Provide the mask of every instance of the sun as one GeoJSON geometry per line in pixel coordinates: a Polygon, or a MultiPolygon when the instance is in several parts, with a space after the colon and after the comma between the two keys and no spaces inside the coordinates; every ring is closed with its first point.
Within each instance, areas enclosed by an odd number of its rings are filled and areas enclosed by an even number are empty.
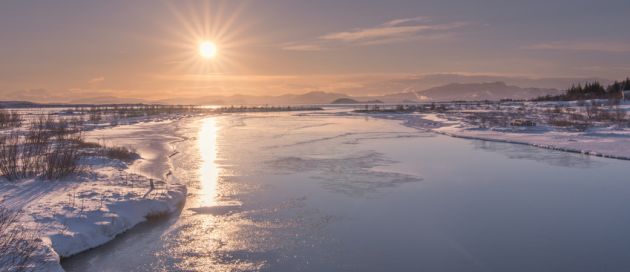
{"type": "MultiPolygon", "coordinates": [[[[170,34],[166,37],[156,36],[159,42],[172,49],[172,54],[164,55],[164,63],[168,63],[174,74],[178,74],[193,78],[199,82],[212,81],[216,82],[219,77],[235,71],[244,71],[250,67],[243,65],[243,58],[247,58],[249,53],[244,48],[253,43],[258,44],[255,34],[246,34],[250,26],[242,23],[248,20],[239,20],[242,5],[224,7],[220,3],[233,2],[231,1],[181,1],[188,4],[170,6],[172,15],[176,20],[175,24],[170,23],[164,26],[165,33],[170,34]],[[210,3],[214,3],[211,9],[210,3]]],[[[166,1],[179,3],[180,1],[166,1]]]]}
{"type": "Polygon", "coordinates": [[[208,59],[210,59],[215,58],[218,52],[216,45],[212,42],[208,41],[204,41],[199,44],[199,53],[203,58],[208,59]]]}

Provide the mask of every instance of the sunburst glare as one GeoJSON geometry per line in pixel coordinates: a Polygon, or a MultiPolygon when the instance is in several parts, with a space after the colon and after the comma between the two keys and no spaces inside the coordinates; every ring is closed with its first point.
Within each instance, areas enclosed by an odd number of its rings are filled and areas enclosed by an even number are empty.
{"type": "Polygon", "coordinates": [[[208,41],[203,41],[199,46],[199,53],[203,58],[210,59],[214,58],[217,54],[218,53],[218,49],[216,45],[212,42],[208,41]]]}
{"type": "Polygon", "coordinates": [[[177,24],[166,26],[168,34],[162,41],[172,48],[173,53],[166,56],[166,62],[172,64],[173,74],[184,74],[203,79],[206,76],[210,76],[224,74],[230,71],[242,69],[242,65],[238,61],[244,50],[237,49],[250,42],[252,38],[243,38],[247,26],[239,18],[243,5],[228,8],[219,4],[213,5],[208,1],[195,4],[171,6],[170,10],[177,20],[177,24]]]}

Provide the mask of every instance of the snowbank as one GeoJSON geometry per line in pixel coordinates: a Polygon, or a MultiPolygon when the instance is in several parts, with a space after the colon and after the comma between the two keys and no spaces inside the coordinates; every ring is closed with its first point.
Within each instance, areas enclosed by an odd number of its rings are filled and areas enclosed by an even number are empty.
{"type": "MultiPolygon", "coordinates": [[[[171,165],[168,156],[171,151],[168,143],[175,138],[171,134],[172,125],[171,120],[160,122],[143,122],[132,125],[112,127],[100,130],[95,130],[91,132],[114,146],[134,147],[142,158],[130,165],[117,160],[97,156],[85,158],[80,163],[87,169],[83,173],[58,181],[50,181],[35,179],[26,180],[15,183],[0,181],[0,200],[4,206],[13,209],[21,209],[24,213],[20,220],[30,230],[37,231],[42,240],[42,249],[38,258],[38,271],[63,271],[59,262],[61,258],[70,256],[106,243],[120,234],[151,217],[173,213],[183,206],[187,192],[186,186],[179,183],[175,176],[165,174],[170,171],[171,165]]],[[[97,141],[88,134],[88,140],[97,141]]]]}
{"type": "Polygon", "coordinates": [[[454,137],[521,144],[544,148],[610,158],[630,160],[630,131],[611,128],[603,128],[593,129],[583,132],[575,132],[555,130],[551,127],[511,128],[487,128],[483,129],[468,125],[463,121],[456,118],[447,118],[448,114],[440,117],[434,114],[413,114],[402,117],[404,124],[414,128],[427,129],[442,134],[454,137]]]}
{"type": "Polygon", "coordinates": [[[595,156],[619,159],[630,160],[630,135],[622,137],[596,136],[592,136],[587,133],[579,133],[552,131],[544,132],[539,134],[506,132],[489,130],[475,130],[451,126],[435,129],[433,131],[455,137],[504,142],[518,144],[524,144],[542,148],[585,154],[595,156]]]}
{"type": "Polygon", "coordinates": [[[3,204],[11,208],[21,207],[25,212],[22,221],[30,229],[38,231],[43,240],[44,247],[42,259],[45,264],[41,268],[45,271],[62,271],[59,261],[59,257],[67,257],[103,244],[111,240],[116,236],[152,216],[173,213],[184,203],[186,195],[186,187],[182,185],[172,185],[154,182],[155,188],[151,190],[149,180],[140,176],[130,176],[126,178],[114,174],[113,168],[110,175],[99,175],[96,180],[54,181],[29,180],[16,184],[3,183],[0,187],[0,198],[4,199],[3,204]]]}

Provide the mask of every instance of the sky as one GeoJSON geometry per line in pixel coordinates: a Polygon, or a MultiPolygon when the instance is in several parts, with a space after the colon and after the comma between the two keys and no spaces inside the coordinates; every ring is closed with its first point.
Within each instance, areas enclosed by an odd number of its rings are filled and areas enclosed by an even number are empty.
{"type": "Polygon", "coordinates": [[[0,6],[0,100],[21,99],[48,102],[72,101],[78,98],[108,96],[157,100],[175,97],[194,97],[241,94],[256,95],[276,95],[314,91],[334,92],[349,89],[358,90],[373,83],[435,74],[488,75],[500,77],[563,78],[595,77],[609,79],[621,79],[630,75],[630,37],[628,33],[630,0],[581,1],[537,0],[521,1],[477,0],[388,0],[231,0],[227,1],[187,0],[168,1],[144,0],[64,0],[48,1],[26,0],[2,0],[0,6]],[[199,55],[199,44],[204,41],[212,41],[218,49],[216,57],[207,60],[199,55]]]}

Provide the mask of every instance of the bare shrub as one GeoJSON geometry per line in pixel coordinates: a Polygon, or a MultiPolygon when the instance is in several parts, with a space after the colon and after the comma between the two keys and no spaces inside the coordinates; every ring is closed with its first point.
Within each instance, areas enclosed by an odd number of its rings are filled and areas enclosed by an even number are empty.
{"type": "Polygon", "coordinates": [[[573,129],[579,131],[585,131],[588,129],[589,125],[587,122],[571,120],[561,119],[553,119],[548,121],[549,124],[553,126],[573,129]]]}
{"type": "Polygon", "coordinates": [[[0,128],[9,128],[20,127],[22,123],[23,120],[21,116],[18,112],[14,111],[9,111],[1,109],[0,110],[0,128]]]}
{"type": "Polygon", "coordinates": [[[109,147],[104,149],[104,155],[109,158],[121,160],[122,161],[129,162],[133,161],[139,157],[135,150],[130,149],[125,147],[109,147]]]}
{"type": "Polygon", "coordinates": [[[83,140],[81,140],[77,142],[78,147],[81,149],[102,148],[101,144],[93,142],[87,142],[83,140]]]}
{"type": "Polygon", "coordinates": [[[44,129],[42,126],[33,126],[24,136],[20,136],[17,132],[13,132],[8,135],[0,136],[0,174],[9,180],[14,180],[31,177],[39,175],[48,179],[58,179],[79,171],[78,161],[80,157],[80,143],[83,142],[80,134],[56,134],[53,138],[49,130],[44,129]]]}
{"type": "Polygon", "coordinates": [[[623,109],[618,107],[614,110],[614,118],[617,122],[621,124],[626,123],[627,112],[623,109]]]}
{"type": "Polygon", "coordinates": [[[50,179],[59,179],[74,173],[78,172],[79,168],[78,160],[80,159],[79,144],[80,140],[80,136],[68,136],[59,139],[53,144],[51,149],[44,158],[44,162],[42,171],[45,178],[50,179]]]}
{"type": "Polygon", "coordinates": [[[53,136],[62,137],[66,135],[77,133],[80,131],[79,127],[75,125],[72,121],[67,121],[61,118],[56,118],[52,115],[45,115],[47,116],[42,116],[34,122],[32,124],[30,129],[33,130],[46,131],[51,138],[53,136]]]}
{"type": "Polygon", "coordinates": [[[35,265],[34,261],[39,249],[39,242],[35,232],[26,230],[20,223],[19,218],[22,212],[10,210],[0,205],[0,271],[32,271],[35,265]]]}
{"type": "Polygon", "coordinates": [[[88,120],[93,123],[97,123],[101,121],[102,119],[102,114],[101,112],[96,110],[97,109],[90,110],[88,120]]]}
{"type": "Polygon", "coordinates": [[[16,132],[12,132],[8,135],[0,137],[0,174],[9,180],[14,180],[34,176],[38,174],[44,164],[43,159],[45,155],[49,150],[50,146],[50,139],[44,131],[38,130],[30,130],[22,137],[16,132]]]}
{"type": "Polygon", "coordinates": [[[22,177],[36,176],[45,163],[42,158],[50,151],[51,141],[49,134],[42,130],[30,130],[25,135],[21,145],[20,154],[21,152],[20,159],[22,177]]]}
{"type": "Polygon", "coordinates": [[[0,136],[0,174],[6,178],[10,180],[16,179],[21,177],[20,168],[21,170],[21,165],[20,159],[21,153],[19,150],[19,135],[13,131],[12,133],[8,135],[0,136]]]}
{"type": "Polygon", "coordinates": [[[599,114],[600,108],[599,110],[599,106],[596,102],[592,101],[594,102],[588,103],[585,106],[586,114],[589,119],[592,119],[599,114]]]}

